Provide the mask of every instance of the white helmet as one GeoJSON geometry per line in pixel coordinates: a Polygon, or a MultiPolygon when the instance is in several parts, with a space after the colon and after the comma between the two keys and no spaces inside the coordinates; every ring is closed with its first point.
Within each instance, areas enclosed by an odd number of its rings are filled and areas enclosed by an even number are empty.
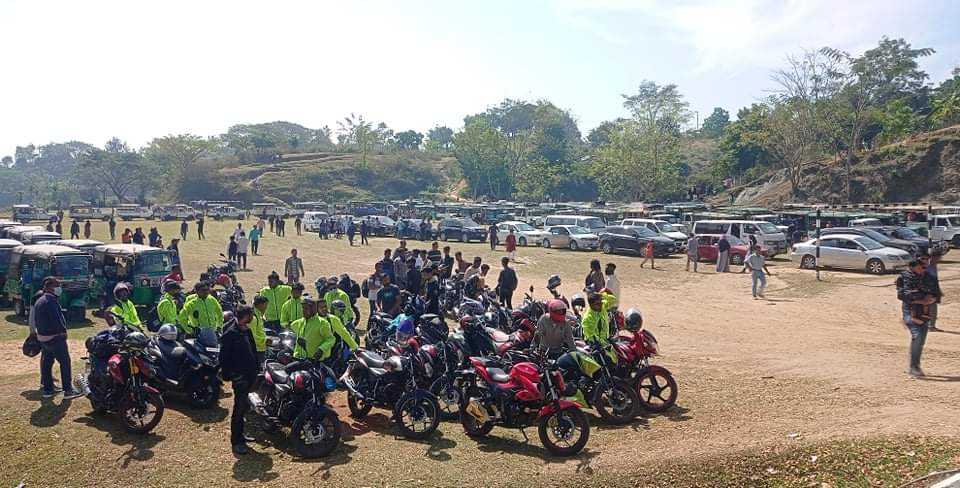
{"type": "Polygon", "coordinates": [[[166,341],[176,341],[178,334],[178,332],[175,326],[171,324],[164,324],[158,329],[157,336],[166,341]]]}

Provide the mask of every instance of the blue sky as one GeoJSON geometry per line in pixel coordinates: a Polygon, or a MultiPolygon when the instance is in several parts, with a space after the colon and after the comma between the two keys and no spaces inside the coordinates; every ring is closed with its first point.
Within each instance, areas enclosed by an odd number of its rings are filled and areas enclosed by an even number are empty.
{"type": "Polygon", "coordinates": [[[702,119],[717,105],[733,113],[772,90],[771,71],[784,63],[785,55],[827,45],[858,53],[875,45],[884,34],[938,50],[921,64],[938,83],[960,62],[960,1],[758,1],[703,2],[642,0],[440,1],[136,1],[0,0],[0,62],[5,68],[0,76],[0,155],[13,154],[16,145],[75,139],[100,144],[115,135],[138,147],[156,136],[187,132],[211,136],[236,123],[288,120],[312,127],[331,125],[351,111],[395,128],[425,130],[436,124],[460,126],[464,115],[479,112],[505,98],[547,99],[575,114],[584,133],[602,121],[624,115],[620,94],[629,93],[644,79],[676,84],[702,119]]]}

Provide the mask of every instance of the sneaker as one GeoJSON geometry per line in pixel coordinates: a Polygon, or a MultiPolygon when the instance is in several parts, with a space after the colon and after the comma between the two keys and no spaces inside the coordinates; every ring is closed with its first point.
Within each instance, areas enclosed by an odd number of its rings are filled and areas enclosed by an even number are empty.
{"type": "Polygon", "coordinates": [[[233,446],[232,449],[233,453],[237,455],[244,455],[248,453],[249,452],[249,448],[244,443],[240,443],[233,446]]]}
{"type": "Polygon", "coordinates": [[[80,391],[76,390],[69,390],[64,392],[63,399],[67,400],[79,397],[84,396],[84,393],[80,391]]]}
{"type": "Polygon", "coordinates": [[[42,390],[41,393],[42,398],[51,398],[55,396],[58,392],[51,390],[42,390]]]}
{"type": "Polygon", "coordinates": [[[918,378],[923,377],[925,376],[924,372],[919,368],[911,368],[908,372],[909,376],[914,378],[918,378]]]}

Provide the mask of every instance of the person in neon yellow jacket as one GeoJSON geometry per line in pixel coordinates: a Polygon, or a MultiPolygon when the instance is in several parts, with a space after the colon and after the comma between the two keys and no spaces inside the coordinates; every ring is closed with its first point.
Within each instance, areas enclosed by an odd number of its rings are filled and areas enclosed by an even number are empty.
{"type": "Polygon", "coordinates": [[[108,311],[121,317],[124,323],[136,327],[145,333],[145,329],[140,319],[135,305],[130,299],[132,288],[130,284],[122,281],[115,286],[114,291],[115,304],[108,311]]]}
{"type": "Polygon", "coordinates": [[[295,283],[291,288],[291,297],[282,305],[280,315],[280,326],[283,328],[289,328],[291,323],[303,317],[303,308],[301,296],[304,290],[304,285],[300,283],[295,283]]]}
{"type": "Polygon", "coordinates": [[[605,343],[611,336],[611,330],[609,316],[609,308],[616,305],[616,297],[612,294],[591,292],[588,296],[588,308],[581,321],[584,339],[587,343],[596,342],[605,343]]]}
{"type": "MultiPolygon", "coordinates": [[[[330,324],[332,332],[343,341],[350,351],[356,351],[359,347],[349,330],[345,326],[344,321],[339,317],[346,312],[341,311],[337,314],[337,310],[328,309],[325,302],[318,302],[318,315],[325,316],[330,324]]],[[[342,307],[348,311],[350,307],[342,307]]],[[[327,355],[329,356],[329,350],[327,355]]]]}
{"type": "Polygon", "coordinates": [[[256,295],[253,300],[253,318],[249,325],[253,337],[258,364],[262,366],[265,358],[266,346],[265,312],[269,302],[267,298],[260,295],[256,295]]]}
{"type": "Polygon", "coordinates": [[[210,295],[210,283],[202,282],[195,288],[196,294],[185,303],[179,315],[179,327],[183,330],[185,334],[191,335],[195,334],[197,328],[212,328],[218,330],[222,329],[223,325],[223,314],[221,306],[218,300],[214,297],[210,295]]]}
{"type": "Polygon", "coordinates": [[[355,350],[357,346],[353,339],[336,317],[326,315],[325,303],[316,301],[307,295],[303,300],[304,317],[295,321],[291,325],[291,330],[297,334],[298,339],[294,351],[294,358],[299,359],[310,359],[325,360],[329,358],[338,336],[350,347],[355,350]]]}
{"type": "Polygon", "coordinates": [[[265,324],[267,328],[278,331],[280,327],[280,316],[283,304],[288,300],[291,295],[291,286],[281,284],[279,275],[274,271],[268,277],[268,285],[260,290],[259,294],[267,298],[269,302],[265,315],[266,320],[265,324]]]}
{"type": "Polygon", "coordinates": [[[179,321],[179,309],[177,296],[181,291],[180,284],[172,280],[166,280],[163,285],[164,294],[156,308],[159,321],[161,325],[166,324],[178,325],[179,321]]]}
{"type": "Polygon", "coordinates": [[[352,309],[349,305],[351,303],[350,296],[345,292],[338,288],[338,280],[336,276],[331,276],[326,282],[323,295],[324,302],[328,310],[332,310],[334,301],[339,300],[348,305],[346,309],[341,318],[344,323],[348,323],[352,328],[355,317],[352,309]]]}

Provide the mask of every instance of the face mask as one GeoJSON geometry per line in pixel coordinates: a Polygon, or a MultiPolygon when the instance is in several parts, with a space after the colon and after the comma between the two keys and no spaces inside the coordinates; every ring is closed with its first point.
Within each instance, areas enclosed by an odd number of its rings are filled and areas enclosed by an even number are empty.
{"type": "Polygon", "coordinates": [[[56,287],[55,289],[54,287],[53,293],[57,296],[61,296],[63,291],[62,287],[56,287]]]}

